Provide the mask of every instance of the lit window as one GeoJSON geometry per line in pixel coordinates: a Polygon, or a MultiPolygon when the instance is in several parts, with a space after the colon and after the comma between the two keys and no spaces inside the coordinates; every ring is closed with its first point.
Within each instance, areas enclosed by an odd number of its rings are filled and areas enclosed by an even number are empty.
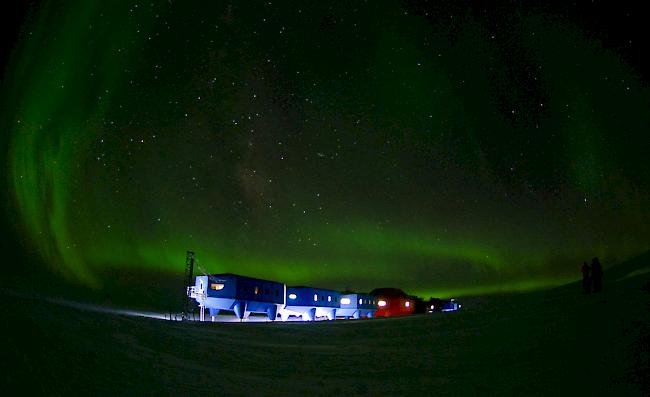
{"type": "Polygon", "coordinates": [[[256,286],[254,288],[254,294],[256,294],[256,296],[259,292],[259,288],[260,287],[256,286]]]}
{"type": "Polygon", "coordinates": [[[314,294],[314,301],[317,301],[318,299],[318,298],[317,294],[314,294]]]}
{"type": "Polygon", "coordinates": [[[362,304],[363,302],[363,300],[361,299],[359,299],[359,304],[362,304]]]}
{"type": "Polygon", "coordinates": [[[220,283],[212,283],[210,286],[211,289],[214,290],[222,290],[225,286],[224,284],[220,283]]]}
{"type": "Polygon", "coordinates": [[[405,304],[406,307],[410,307],[410,302],[408,301],[406,301],[405,304]]]}
{"type": "Polygon", "coordinates": [[[331,302],[332,298],[331,300],[331,296],[328,296],[328,302],[331,302]]]}
{"type": "Polygon", "coordinates": [[[294,293],[292,293],[288,295],[289,299],[295,300],[297,297],[298,296],[294,293]]]}
{"type": "Polygon", "coordinates": [[[378,306],[381,307],[385,307],[387,304],[388,303],[384,300],[379,300],[378,302],[378,306]]]}
{"type": "Polygon", "coordinates": [[[348,298],[341,298],[340,303],[345,305],[350,304],[350,299],[348,298]]]}

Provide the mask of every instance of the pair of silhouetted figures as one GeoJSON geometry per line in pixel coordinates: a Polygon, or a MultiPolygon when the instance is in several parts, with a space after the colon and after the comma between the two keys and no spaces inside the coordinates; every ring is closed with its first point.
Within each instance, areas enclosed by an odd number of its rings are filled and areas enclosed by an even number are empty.
{"type": "Polygon", "coordinates": [[[601,292],[602,288],[602,281],[603,273],[601,265],[597,257],[594,257],[590,266],[587,262],[583,262],[581,269],[583,280],[582,282],[583,290],[585,294],[601,292]]]}

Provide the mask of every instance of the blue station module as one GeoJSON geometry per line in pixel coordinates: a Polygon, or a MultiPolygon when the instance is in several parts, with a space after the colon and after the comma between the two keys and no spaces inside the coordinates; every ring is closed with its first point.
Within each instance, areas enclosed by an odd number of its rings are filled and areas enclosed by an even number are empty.
{"type": "Polygon", "coordinates": [[[227,274],[216,274],[196,277],[195,284],[192,290],[191,297],[195,299],[199,305],[209,309],[210,315],[214,316],[218,315],[220,310],[233,311],[239,319],[245,319],[252,313],[262,313],[267,315],[270,320],[275,320],[278,313],[285,303],[286,288],[285,284],[273,281],[259,279],[226,273],[227,274]]]}
{"type": "Polygon", "coordinates": [[[336,319],[337,309],[339,308],[340,292],[332,290],[309,287],[296,286],[298,287],[287,287],[286,292],[286,306],[280,311],[282,320],[285,321],[292,315],[301,317],[304,321],[314,321],[320,317],[326,317],[330,320],[336,319]]]}
{"type": "Polygon", "coordinates": [[[340,297],[340,307],[337,311],[337,316],[341,317],[358,319],[362,317],[372,318],[377,310],[377,302],[375,296],[368,294],[355,293],[351,294],[342,294],[340,297]]]}

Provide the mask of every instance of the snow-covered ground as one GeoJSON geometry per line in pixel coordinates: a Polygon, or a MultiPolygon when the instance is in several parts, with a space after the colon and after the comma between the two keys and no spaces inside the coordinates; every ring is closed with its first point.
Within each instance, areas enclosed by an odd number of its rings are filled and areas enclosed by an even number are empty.
{"type": "Polygon", "coordinates": [[[13,395],[52,394],[123,395],[347,395],[389,396],[396,395],[640,395],[647,389],[650,292],[649,256],[607,270],[604,292],[598,295],[582,295],[578,284],[533,293],[465,299],[462,311],[386,319],[306,323],[186,323],[159,320],[160,312],[147,317],[66,302],[31,299],[0,291],[0,300],[3,328],[2,390],[13,395]]]}

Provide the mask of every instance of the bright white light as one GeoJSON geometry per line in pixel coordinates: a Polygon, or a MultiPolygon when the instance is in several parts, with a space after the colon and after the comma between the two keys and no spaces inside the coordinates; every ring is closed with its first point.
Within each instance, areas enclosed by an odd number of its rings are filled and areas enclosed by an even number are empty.
{"type": "Polygon", "coordinates": [[[410,303],[408,300],[406,303],[405,301],[405,306],[408,307],[410,307],[410,303]]]}
{"type": "Polygon", "coordinates": [[[314,294],[314,301],[317,301],[318,299],[318,295],[316,294],[314,294]]]}
{"type": "Polygon", "coordinates": [[[379,300],[378,302],[378,306],[381,307],[383,307],[387,305],[387,302],[384,300],[379,300]]]}
{"type": "Polygon", "coordinates": [[[328,296],[328,302],[331,302],[331,296],[328,296]]]}
{"type": "Polygon", "coordinates": [[[430,308],[433,309],[434,309],[434,305],[431,305],[430,308]]]}
{"type": "Polygon", "coordinates": [[[344,305],[350,304],[350,299],[348,298],[341,298],[340,303],[342,304],[346,304],[344,305]]]}
{"type": "Polygon", "coordinates": [[[363,300],[362,302],[362,299],[359,299],[359,304],[362,304],[363,300]]]}
{"type": "Polygon", "coordinates": [[[289,299],[292,299],[293,300],[297,298],[297,295],[294,293],[292,293],[288,295],[289,299]]]}

